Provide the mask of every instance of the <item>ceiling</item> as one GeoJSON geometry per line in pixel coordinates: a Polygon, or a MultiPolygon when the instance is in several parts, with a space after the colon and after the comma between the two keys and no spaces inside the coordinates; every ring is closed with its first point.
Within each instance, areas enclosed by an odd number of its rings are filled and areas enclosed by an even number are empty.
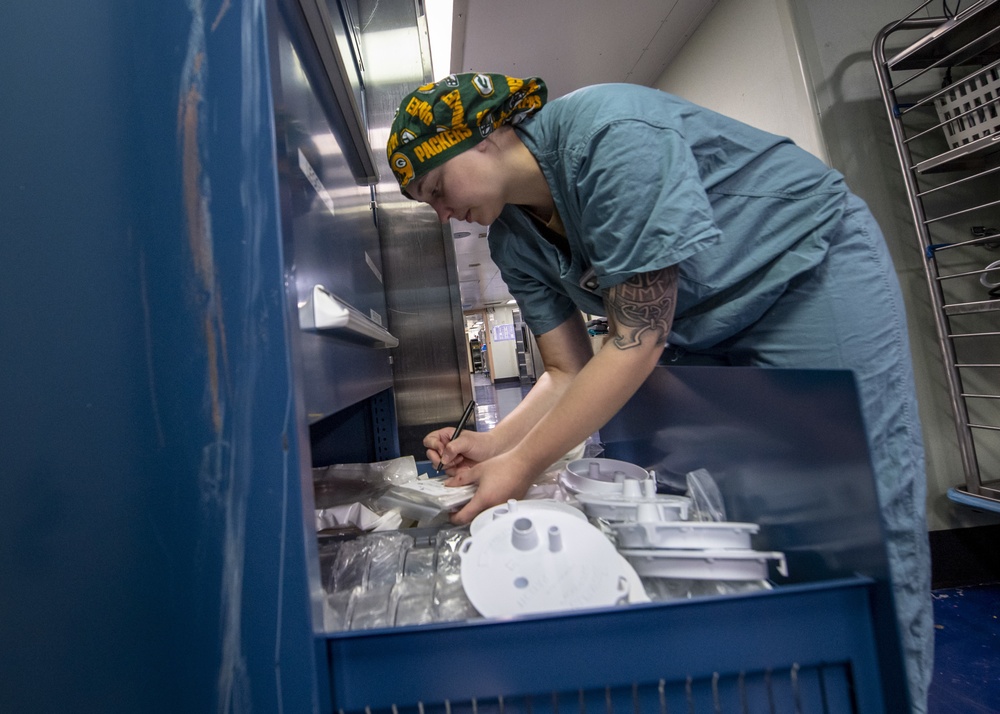
{"type": "MultiPolygon", "coordinates": [[[[496,72],[519,77],[540,76],[547,84],[550,100],[585,85],[609,82],[624,82],[652,86],[718,0],[626,0],[620,4],[602,0],[454,0],[452,70],[458,72],[479,71],[496,72]]],[[[472,310],[504,304],[511,298],[490,257],[486,237],[488,227],[452,220],[463,309],[472,310]]]]}

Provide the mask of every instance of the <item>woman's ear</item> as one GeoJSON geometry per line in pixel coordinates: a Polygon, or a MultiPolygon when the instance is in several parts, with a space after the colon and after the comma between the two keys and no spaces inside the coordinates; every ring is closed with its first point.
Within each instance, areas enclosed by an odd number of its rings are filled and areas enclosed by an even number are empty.
{"type": "Polygon", "coordinates": [[[479,142],[474,148],[478,148],[481,151],[486,151],[492,147],[498,148],[502,148],[506,143],[508,133],[513,133],[513,129],[508,125],[502,125],[489,134],[484,140],[479,142]]]}

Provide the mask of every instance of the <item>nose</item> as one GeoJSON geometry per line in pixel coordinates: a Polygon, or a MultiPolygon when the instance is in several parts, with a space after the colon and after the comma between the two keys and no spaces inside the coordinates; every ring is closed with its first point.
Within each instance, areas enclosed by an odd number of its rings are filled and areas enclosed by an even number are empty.
{"type": "Polygon", "coordinates": [[[433,201],[428,204],[434,209],[438,216],[439,220],[442,224],[447,223],[454,212],[441,201],[433,201]]]}

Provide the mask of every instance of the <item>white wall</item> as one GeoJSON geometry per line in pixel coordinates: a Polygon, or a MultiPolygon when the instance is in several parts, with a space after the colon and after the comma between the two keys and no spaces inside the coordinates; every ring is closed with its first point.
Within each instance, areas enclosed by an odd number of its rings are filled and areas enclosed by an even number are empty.
{"type": "Polygon", "coordinates": [[[785,0],[721,0],[660,78],[656,87],[754,126],[791,139],[798,145],[824,161],[828,159],[815,113],[815,106],[804,78],[785,0]]]}
{"type": "Polygon", "coordinates": [[[513,328],[514,323],[512,309],[506,305],[487,309],[486,328],[489,334],[488,348],[492,354],[492,379],[519,378],[516,344],[516,339],[493,341],[494,332],[493,328],[499,325],[509,325],[513,328]]]}
{"type": "Polygon", "coordinates": [[[843,173],[852,189],[867,202],[882,227],[900,279],[906,303],[928,463],[928,521],[932,530],[1000,522],[1000,517],[956,505],[946,498],[947,489],[962,483],[961,463],[922,263],[903,188],[902,179],[871,59],[871,45],[880,28],[912,11],[914,0],[836,0],[721,0],[658,82],[658,87],[774,133],[784,134],[843,173]]]}

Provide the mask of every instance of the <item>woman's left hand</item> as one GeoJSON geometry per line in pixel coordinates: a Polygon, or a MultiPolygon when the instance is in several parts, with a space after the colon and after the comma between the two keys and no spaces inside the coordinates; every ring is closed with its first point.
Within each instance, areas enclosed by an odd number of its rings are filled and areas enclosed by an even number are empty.
{"type": "Polygon", "coordinates": [[[451,523],[458,525],[464,525],[469,523],[480,513],[488,508],[505,503],[511,499],[520,499],[526,494],[537,474],[517,457],[516,451],[509,451],[469,468],[460,468],[444,482],[448,486],[460,486],[477,483],[479,487],[472,499],[460,510],[451,515],[451,523]]]}

